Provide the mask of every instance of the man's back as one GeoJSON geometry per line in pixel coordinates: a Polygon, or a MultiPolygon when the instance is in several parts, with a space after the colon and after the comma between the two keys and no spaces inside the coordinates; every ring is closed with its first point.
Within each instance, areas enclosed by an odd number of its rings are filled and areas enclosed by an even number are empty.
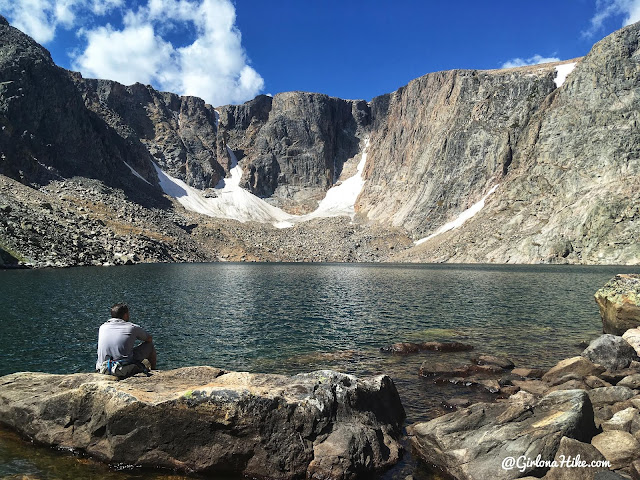
{"type": "Polygon", "coordinates": [[[146,341],[149,335],[140,326],[119,318],[113,318],[101,325],[99,332],[96,369],[99,369],[101,364],[109,357],[114,360],[133,360],[133,351],[136,340],[146,341]]]}

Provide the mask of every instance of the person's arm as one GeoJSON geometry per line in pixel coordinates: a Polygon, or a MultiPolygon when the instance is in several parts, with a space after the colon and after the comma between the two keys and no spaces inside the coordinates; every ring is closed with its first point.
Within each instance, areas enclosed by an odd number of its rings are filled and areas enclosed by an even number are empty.
{"type": "Polygon", "coordinates": [[[142,341],[143,342],[152,342],[152,335],[148,334],[144,329],[136,325],[135,332],[136,337],[137,339],[142,341]]]}

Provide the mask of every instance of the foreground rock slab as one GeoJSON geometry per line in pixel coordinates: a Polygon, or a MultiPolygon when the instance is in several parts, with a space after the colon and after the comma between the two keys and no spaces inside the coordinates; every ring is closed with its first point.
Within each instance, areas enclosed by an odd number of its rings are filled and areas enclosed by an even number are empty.
{"type": "Polygon", "coordinates": [[[210,367],[190,367],[157,373],[150,377],[139,376],[120,381],[98,374],[55,375],[42,373],[18,373],[0,377],[0,421],[36,442],[83,451],[104,462],[153,467],[161,467],[187,472],[232,472],[254,477],[280,479],[311,478],[334,479],[368,478],[377,470],[387,468],[398,461],[401,447],[398,441],[405,414],[393,382],[386,376],[360,378],[331,371],[320,371],[292,376],[228,372],[210,367]]]}
{"type": "Polygon", "coordinates": [[[538,401],[529,395],[516,394],[504,403],[479,403],[465,409],[439,417],[428,422],[413,424],[408,429],[412,444],[418,454],[424,461],[441,469],[458,480],[485,479],[511,479],[535,473],[533,465],[521,471],[517,468],[502,469],[503,461],[509,457],[516,459],[523,456],[533,460],[540,454],[542,460],[552,461],[564,436],[588,443],[595,432],[593,413],[588,394],[582,390],[565,390],[550,393],[538,401]]]}

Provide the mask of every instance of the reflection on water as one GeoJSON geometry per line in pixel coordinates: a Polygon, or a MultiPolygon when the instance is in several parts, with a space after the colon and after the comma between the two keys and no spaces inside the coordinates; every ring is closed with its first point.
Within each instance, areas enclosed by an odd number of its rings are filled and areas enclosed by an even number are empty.
{"type": "Polygon", "coordinates": [[[188,480],[190,477],[132,469],[121,469],[113,468],[85,457],[68,452],[56,451],[50,448],[29,444],[13,433],[0,429],[0,475],[3,480],[47,480],[70,479],[97,480],[188,480]]]}
{"type": "MultiPolygon", "coordinates": [[[[617,272],[640,272],[634,267],[409,265],[277,264],[191,264],[29,271],[0,271],[0,330],[0,374],[29,370],[57,373],[89,371],[94,366],[97,329],[108,316],[109,306],[122,300],[129,303],[133,320],[152,332],[159,354],[159,369],[206,364],[228,369],[290,374],[322,368],[332,368],[358,375],[387,373],[395,380],[411,423],[442,413],[441,400],[454,396],[468,396],[476,400],[491,396],[473,388],[450,385],[436,385],[416,375],[423,360],[462,362],[469,354],[427,352],[405,356],[382,354],[379,347],[400,341],[456,340],[474,345],[477,351],[507,354],[517,365],[546,367],[581,350],[575,345],[599,335],[602,326],[592,294],[617,272]]],[[[0,475],[27,474],[29,453],[6,454],[8,442],[5,434],[0,439],[0,475]]],[[[91,469],[79,476],[64,476],[60,471],[70,471],[72,467],[53,468],[63,460],[56,456],[43,467],[34,467],[37,478],[91,478],[91,469]]],[[[415,465],[407,461],[387,478],[414,472],[415,465]]],[[[114,479],[134,478],[132,473],[110,472],[114,479]]]]}

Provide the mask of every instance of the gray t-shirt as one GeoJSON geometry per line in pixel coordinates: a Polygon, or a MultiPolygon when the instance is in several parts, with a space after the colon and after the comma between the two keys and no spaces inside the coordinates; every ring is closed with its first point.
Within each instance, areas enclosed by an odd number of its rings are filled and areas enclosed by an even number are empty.
{"type": "Polygon", "coordinates": [[[100,366],[109,356],[114,360],[129,360],[133,358],[133,350],[136,340],[146,341],[148,337],[147,332],[138,325],[126,321],[118,318],[112,318],[100,326],[99,331],[96,369],[99,370],[100,366]]]}

